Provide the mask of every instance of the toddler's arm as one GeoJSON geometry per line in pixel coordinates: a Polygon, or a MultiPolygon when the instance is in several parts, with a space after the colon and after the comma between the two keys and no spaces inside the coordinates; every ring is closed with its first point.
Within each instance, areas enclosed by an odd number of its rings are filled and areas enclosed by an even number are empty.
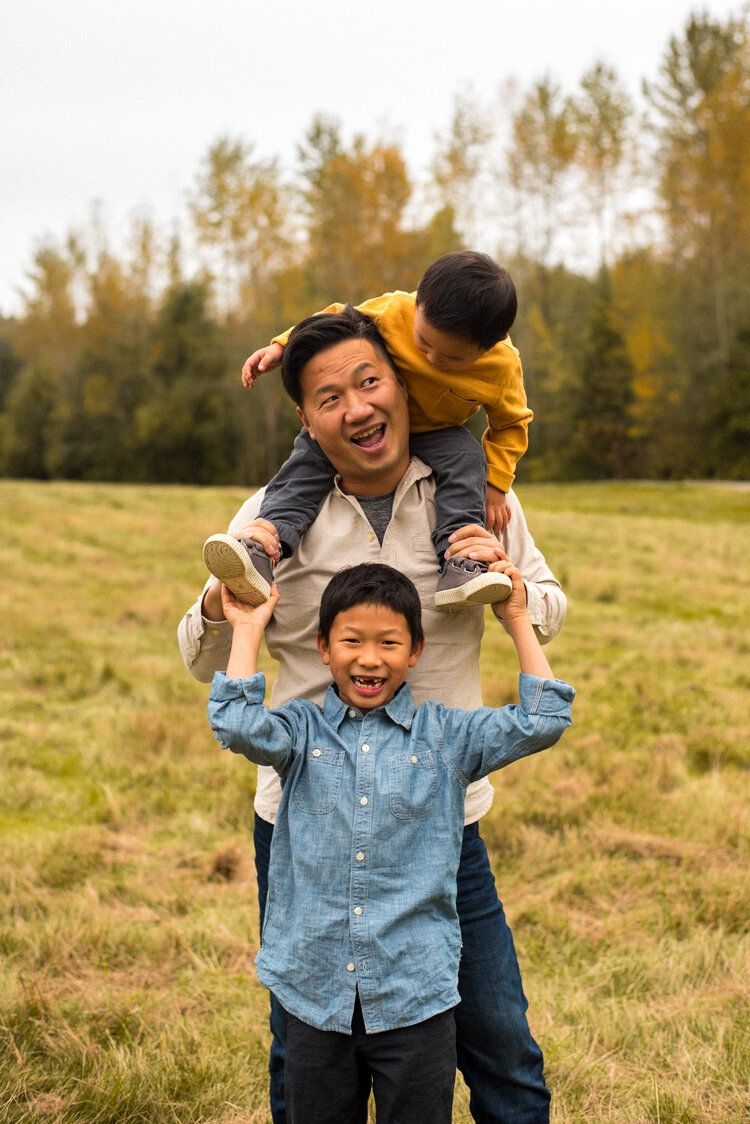
{"type": "Polygon", "coordinates": [[[244,387],[251,388],[254,382],[260,374],[274,370],[280,365],[283,353],[283,346],[278,343],[272,343],[265,347],[257,350],[245,360],[242,370],[242,382],[244,387]]]}

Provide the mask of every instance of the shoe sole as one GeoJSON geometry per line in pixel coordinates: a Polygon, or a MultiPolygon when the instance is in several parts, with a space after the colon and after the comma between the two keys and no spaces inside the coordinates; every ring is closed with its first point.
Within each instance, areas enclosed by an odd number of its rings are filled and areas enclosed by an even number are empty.
{"type": "Polygon", "coordinates": [[[470,581],[449,590],[435,592],[435,607],[467,603],[474,604],[491,604],[500,603],[508,599],[512,591],[512,580],[505,574],[492,572],[479,575],[470,581]]]}
{"type": "Polygon", "coordinates": [[[256,606],[268,600],[271,590],[270,585],[255,568],[248,553],[238,540],[228,535],[214,535],[205,542],[203,549],[204,563],[211,574],[228,587],[238,600],[251,606],[256,606]]]}

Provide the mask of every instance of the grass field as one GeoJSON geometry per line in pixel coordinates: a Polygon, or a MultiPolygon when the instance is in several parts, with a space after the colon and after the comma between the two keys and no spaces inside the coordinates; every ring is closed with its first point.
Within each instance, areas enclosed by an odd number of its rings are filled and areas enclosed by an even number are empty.
{"type": "MultiPolygon", "coordinates": [[[[204,718],[207,689],[186,675],[176,649],[175,625],[205,579],[199,549],[206,534],[223,528],[245,495],[237,490],[0,482],[1,545],[5,617],[0,633],[0,827],[0,1120],[5,1124],[266,1124],[266,995],[252,974],[259,931],[249,828],[254,769],[218,749],[204,718]]],[[[483,827],[519,950],[534,1032],[545,1050],[555,1124],[739,1124],[750,1116],[750,491],[739,486],[645,485],[526,486],[520,491],[534,534],[570,594],[569,621],[550,651],[554,669],[578,687],[574,726],[557,749],[513,767],[497,778],[495,803],[483,827]]],[[[493,628],[484,646],[483,671],[487,702],[508,702],[517,682],[507,638],[493,628]]],[[[469,1121],[465,1091],[459,1087],[454,1120],[469,1121]]]]}

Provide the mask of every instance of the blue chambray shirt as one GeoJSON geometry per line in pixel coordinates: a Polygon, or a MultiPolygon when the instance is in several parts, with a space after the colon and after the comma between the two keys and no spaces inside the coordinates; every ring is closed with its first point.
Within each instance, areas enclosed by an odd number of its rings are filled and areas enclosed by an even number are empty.
{"type": "Polygon", "coordinates": [[[279,771],[283,790],[272,846],[262,946],[256,961],[258,976],[289,1012],[318,1029],[350,1034],[357,989],[368,1034],[418,1023],[457,1004],[460,930],[456,909],[456,879],[462,841],[465,791],[469,782],[554,744],[570,723],[574,689],[562,681],[520,675],[520,705],[463,711],[430,701],[416,707],[406,684],[386,706],[365,712],[345,705],[331,686],[322,705],[296,699],[273,711],[264,707],[265,677],[260,673],[242,680],[215,673],[208,707],[210,724],[222,746],[279,771]]]}

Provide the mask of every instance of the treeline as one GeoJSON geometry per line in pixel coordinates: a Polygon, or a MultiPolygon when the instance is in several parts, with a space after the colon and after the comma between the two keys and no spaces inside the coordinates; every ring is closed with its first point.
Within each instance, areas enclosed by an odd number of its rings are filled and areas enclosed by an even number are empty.
{"type": "Polygon", "coordinates": [[[262,378],[252,392],[242,391],[238,375],[244,357],[276,332],[333,300],[357,301],[391,289],[413,289],[426,265],[441,253],[467,244],[488,251],[511,270],[519,291],[520,311],[512,336],[523,357],[528,396],[537,417],[520,475],[529,479],[672,477],[750,478],[750,28],[746,12],[723,22],[698,14],[667,45],[656,79],[644,83],[642,103],[632,103],[615,72],[597,63],[568,96],[548,77],[525,91],[504,87],[496,105],[481,104],[468,93],[457,98],[452,119],[435,141],[432,165],[420,181],[412,174],[397,142],[345,136],[337,120],[314,118],[290,171],[241,140],[221,138],[209,149],[173,232],[160,232],[146,215],[135,217],[129,238],[115,250],[100,215],[87,228],[39,247],[31,265],[20,315],[0,321],[0,475],[35,478],[250,484],[267,478],[285,456],[298,423],[275,375],[262,378]]]}

